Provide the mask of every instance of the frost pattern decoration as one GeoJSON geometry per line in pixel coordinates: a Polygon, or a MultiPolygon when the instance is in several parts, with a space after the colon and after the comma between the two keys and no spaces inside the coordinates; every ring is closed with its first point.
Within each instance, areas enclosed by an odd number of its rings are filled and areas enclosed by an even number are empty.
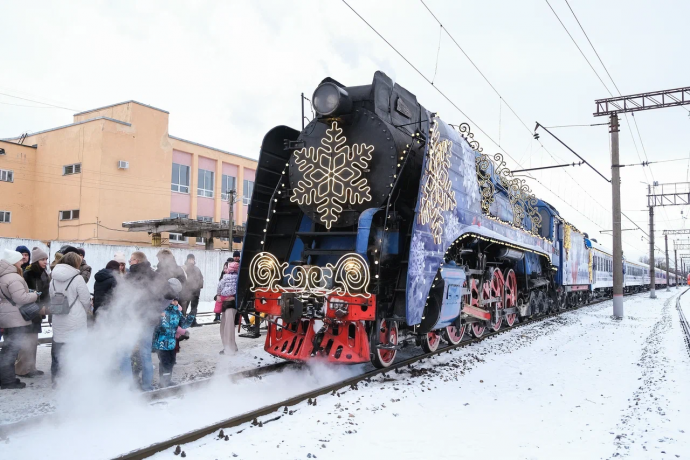
{"type": "Polygon", "coordinates": [[[345,145],[347,140],[337,122],[333,121],[319,148],[309,147],[294,152],[298,169],[304,175],[294,189],[291,201],[303,205],[316,204],[319,218],[328,229],[338,220],[345,204],[361,204],[367,201],[371,201],[370,188],[362,172],[368,168],[368,163],[372,158],[374,147],[363,143],[350,146],[345,145]]]}
{"type": "Polygon", "coordinates": [[[458,205],[449,175],[449,169],[451,165],[451,154],[452,142],[448,140],[440,141],[440,133],[438,127],[437,118],[433,118],[431,125],[430,140],[428,150],[428,155],[422,187],[420,211],[418,215],[418,222],[422,225],[429,223],[431,233],[436,244],[440,244],[442,240],[444,219],[442,212],[454,209],[458,205]]]}

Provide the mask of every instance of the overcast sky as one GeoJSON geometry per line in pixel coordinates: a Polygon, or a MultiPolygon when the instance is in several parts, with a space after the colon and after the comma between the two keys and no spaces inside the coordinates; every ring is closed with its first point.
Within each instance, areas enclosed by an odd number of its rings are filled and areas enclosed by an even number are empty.
{"type": "MultiPolygon", "coordinates": [[[[454,124],[469,121],[340,1],[150,1],[140,2],[117,0],[77,2],[4,1],[0,7],[0,47],[3,64],[0,79],[0,94],[0,139],[71,123],[74,112],[132,99],[170,111],[170,134],[256,158],[264,134],[275,125],[300,127],[300,92],[310,96],[319,81],[329,76],[347,85],[369,84],[376,70],[382,70],[414,94],[427,109],[439,111],[442,118],[454,124]],[[52,108],[17,97],[58,105],[72,110],[52,108]]],[[[494,0],[454,1],[424,0],[504,99],[505,104],[445,33],[420,1],[347,0],[349,4],[475,122],[471,124],[486,153],[500,152],[497,142],[515,160],[506,159],[512,168],[568,163],[578,159],[542,131],[543,149],[530,135],[536,120],[546,126],[601,123],[607,119],[593,117],[594,100],[610,95],[574,45],[545,0],[502,1],[494,0]],[[511,113],[508,103],[526,125],[511,113]]],[[[681,19],[690,17],[690,1],[570,0],[570,4],[621,92],[625,94],[690,86],[689,29],[681,19]]],[[[690,155],[690,117],[683,107],[637,113],[640,138],[631,116],[621,118],[621,160],[624,164],[684,158],[680,161],[622,169],[622,209],[647,232],[646,181],[674,182],[687,181],[690,155]]],[[[586,166],[535,173],[530,183],[538,196],[554,204],[565,218],[609,247],[612,239],[599,231],[611,229],[611,187],[586,166]]],[[[609,136],[607,126],[558,128],[553,131],[604,174],[610,176],[609,136]]],[[[613,94],[617,94],[564,0],[548,0],[613,94]]],[[[687,228],[688,206],[657,209],[657,229],[687,228]]],[[[623,248],[627,257],[635,260],[649,249],[641,231],[625,231],[623,248]]],[[[656,244],[663,249],[663,238],[659,230],[656,244]]],[[[625,218],[622,228],[634,228],[625,218]]]]}

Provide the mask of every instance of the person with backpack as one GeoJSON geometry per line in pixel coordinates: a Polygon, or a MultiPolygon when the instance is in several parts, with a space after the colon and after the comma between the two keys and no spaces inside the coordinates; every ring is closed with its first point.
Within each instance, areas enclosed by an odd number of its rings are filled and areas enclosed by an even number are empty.
{"type": "Polygon", "coordinates": [[[52,280],[50,284],[50,293],[51,299],[50,308],[53,323],[53,342],[51,350],[51,375],[54,384],[60,373],[60,361],[64,353],[64,348],[84,337],[87,331],[87,319],[91,312],[91,303],[90,294],[85,281],[81,275],[80,268],[82,261],[81,256],[75,252],[71,252],[64,255],[52,271],[52,280]]]}
{"type": "MultiPolygon", "coordinates": [[[[48,253],[37,247],[33,247],[31,255],[31,263],[23,273],[23,277],[26,282],[29,289],[39,294],[38,304],[42,307],[49,305],[49,290],[50,276],[46,269],[48,262],[48,253]]],[[[44,316],[36,316],[32,321],[32,327],[24,347],[20,351],[15,367],[17,376],[31,378],[31,377],[43,375],[43,371],[37,370],[36,365],[36,358],[38,343],[38,337],[42,330],[41,324],[44,316]]]]}
{"type": "Polygon", "coordinates": [[[234,353],[238,351],[235,339],[235,328],[239,322],[239,318],[237,312],[235,298],[237,287],[239,264],[236,262],[227,263],[226,272],[218,285],[216,299],[216,305],[221,312],[220,334],[223,347],[219,354],[234,353]]]}
{"type": "MultiPolygon", "coordinates": [[[[38,293],[30,292],[25,280],[21,275],[21,266],[23,262],[22,254],[16,251],[5,249],[0,260],[0,328],[4,329],[4,342],[0,352],[0,389],[22,389],[27,385],[17,378],[15,372],[15,362],[20,350],[24,345],[27,334],[31,331],[32,325],[31,318],[27,319],[22,315],[21,307],[36,302],[38,298],[38,293]]],[[[40,310],[39,315],[44,313],[40,310]]]]}
{"type": "Polygon", "coordinates": [[[159,386],[162,388],[172,385],[172,377],[173,367],[176,361],[177,335],[178,327],[184,329],[190,326],[194,320],[194,315],[185,316],[181,306],[178,303],[180,293],[182,286],[176,278],[172,278],[168,280],[169,286],[168,291],[165,296],[169,303],[165,310],[161,313],[159,323],[154,331],[153,342],[153,349],[157,352],[159,360],[159,386]]]}

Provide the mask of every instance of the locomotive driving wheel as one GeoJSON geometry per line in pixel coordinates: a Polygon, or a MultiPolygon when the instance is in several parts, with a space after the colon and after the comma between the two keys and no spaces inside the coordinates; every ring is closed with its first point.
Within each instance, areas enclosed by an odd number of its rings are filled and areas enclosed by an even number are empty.
{"type": "MultiPolygon", "coordinates": [[[[492,304],[492,309],[502,310],[504,307],[503,291],[505,282],[502,272],[498,269],[494,269],[489,284],[489,289],[490,298],[495,298],[499,299],[492,304]]],[[[491,329],[494,331],[500,330],[503,321],[502,312],[497,312],[495,320],[491,325],[491,329]]]]}
{"type": "MultiPolygon", "coordinates": [[[[508,269],[504,274],[505,284],[505,297],[504,308],[513,308],[517,306],[517,281],[515,273],[512,269],[508,269]]],[[[518,315],[514,313],[505,316],[506,322],[509,327],[513,326],[518,315]]]]}
{"type": "Polygon", "coordinates": [[[441,334],[437,331],[430,331],[422,337],[421,346],[424,352],[427,353],[433,352],[437,350],[441,340],[441,334]]]}
{"type": "MultiPolygon", "coordinates": [[[[470,285],[470,305],[477,307],[479,304],[480,297],[483,298],[480,294],[478,284],[478,280],[472,277],[470,285]]],[[[483,322],[475,322],[471,324],[470,329],[473,336],[477,338],[481,337],[485,331],[485,327],[483,322]]]]}
{"type": "Polygon", "coordinates": [[[375,348],[373,352],[372,364],[377,368],[387,368],[394,362],[397,351],[398,339],[399,333],[397,323],[391,320],[381,320],[379,330],[373,332],[378,335],[377,343],[371,343],[375,348]],[[376,346],[381,344],[383,348],[376,346]]]}
{"type": "MultiPolygon", "coordinates": [[[[463,339],[466,328],[466,325],[463,324],[459,329],[456,325],[450,325],[445,328],[442,333],[443,339],[451,345],[457,345],[463,339]]],[[[462,297],[462,304],[471,303],[471,293],[462,297]]],[[[467,280],[463,284],[463,289],[467,287],[467,280]]]]}

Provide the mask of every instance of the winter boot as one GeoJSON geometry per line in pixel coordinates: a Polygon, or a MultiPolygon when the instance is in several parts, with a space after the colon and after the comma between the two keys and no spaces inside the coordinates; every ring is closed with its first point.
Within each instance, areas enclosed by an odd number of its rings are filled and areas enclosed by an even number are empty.
{"type": "Polygon", "coordinates": [[[221,320],[221,316],[220,314],[216,314],[214,320],[214,322],[220,322],[221,320]]]}
{"type": "Polygon", "coordinates": [[[160,374],[160,388],[165,388],[171,386],[172,386],[172,374],[171,372],[169,373],[164,373],[160,374]]]}
{"type": "Polygon", "coordinates": [[[22,389],[26,387],[26,383],[21,382],[17,379],[15,382],[8,384],[4,385],[0,385],[0,389],[4,390],[9,389],[22,389]]]}

